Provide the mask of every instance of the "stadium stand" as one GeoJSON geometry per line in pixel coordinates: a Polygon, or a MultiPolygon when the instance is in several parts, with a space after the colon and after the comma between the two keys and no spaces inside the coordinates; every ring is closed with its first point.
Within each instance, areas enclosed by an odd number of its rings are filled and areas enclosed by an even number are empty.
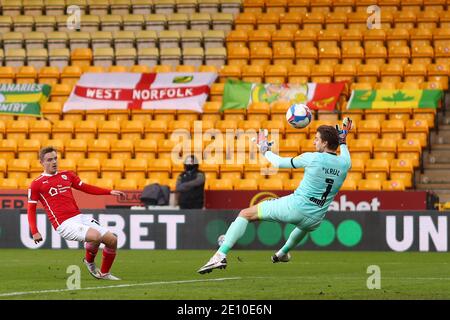
{"type": "MultiPolygon", "coordinates": [[[[282,156],[313,150],[311,141],[318,125],[331,122],[325,113],[317,113],[312,125],[304,130],[295,130],[285,124],[286,104],[253,104],[245,111],[219,113],[225,80],[231,78],[254,82],[303,84],[307,82],[329,82],[348,81],[350,89],[405,89],[440,88],[447,91],[449,71],[450,19],[446,3],[399,1],[378,4],[382,7],[382,29],[367,30],[365,6],[353,1],[249,1],[245,0],[109,1],[95,0],[80,7],[83,13],[80,30],[76,32],[67,29],[64,2],[50,1],[35,5],[20,1],[3,3],[0,24],[2,35],[0,51],[0,83],[49,83],[52,87],[50,100],[41,107],[46,120],[24,119],[13,116],[0,119],[0,151],[5,161],[0,163],[1,185],[16,188],[39,171],[29,162],[37,159],[35,155],[41,145],[51,143],[60,147],[62,167],[72,168],[85,178],[103,185],[135,189],[155,178],[173,182],[177,174],[167,160],[173,146],[169,136],[175,128],[192,129],[194,120],[203,120],[203,129],[256,129],[267,127],[279,129],[279,149],[282,156]],[[115,110],[62,113],[62,108],[74,85],[84,72],[219,72],[201,116],[168,110],[160,111],[115,110]]],[[[355,120],[356,128],[349,143],[354,165],[344,186],[345,190],[401,190],[414,187],[414,170],[421,166],[423,149],[430,147],[430,131],[436,127],[436,111],[429,109],[391,109],[348,112],[345,108],[349,97],[346,93],[333,120],[349,115],[355,120]]],[[[291,190],[297,186],[299,175],[284,171],[285,182],[265,176],[256,182],[253,169],[246,164],[237,168],[231,165],[211,166],[206,172],[208,188],[245,190],[260,189],[291,190]]]]}

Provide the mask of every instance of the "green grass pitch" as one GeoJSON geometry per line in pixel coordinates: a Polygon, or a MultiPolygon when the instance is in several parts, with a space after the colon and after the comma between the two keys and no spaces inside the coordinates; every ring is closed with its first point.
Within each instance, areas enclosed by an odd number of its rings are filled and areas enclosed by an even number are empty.
{"type": "MultiPolygon", "coordinates": [[[[360,252],[294,251],[292,261],[288,263],[272,264],[270,258],[272,251],[253,251],[235,250],[229,253],[227,270],[216,270],[206,275],[197,275],[196,270],[206,262],[214,251],[200,250],[156,251],[119,250],[112,272],[124,280],[118,282],[96,280],[90,276],[81,261],[84,254],[83,250],[46,250],[2,249],[0,253],[0,299],[160,299],[164,300],[219,299],[229,300],[238,299],[262,300],[267,299],[450,299],[450,253],[428,253],[360,252]],[[81,290],[67,290],[66,281],[70,275],[66,271],[69,265],[78,265],[81,269],[81,290]],[[378,265],[381,271],[381,289],[368,290],[367,279],[372,275],[367,273],[367,268],[371,265],[378,265]]],[[[95,261],[100,264],[101,252],[95,261]]]]}

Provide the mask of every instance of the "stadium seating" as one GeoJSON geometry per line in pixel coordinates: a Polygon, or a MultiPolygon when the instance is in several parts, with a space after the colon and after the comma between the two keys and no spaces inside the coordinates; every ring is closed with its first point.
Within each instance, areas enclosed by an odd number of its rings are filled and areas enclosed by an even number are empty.
{"type": "MultiPolygon", "coordinates": [[[[4,160],[36,160],[36,150],[43,144],[54,143],[60,148],[63,161],[88,179],[109,185],[122,185],[122,180],[133,177],[137,182],[124,188],[141,187],[141,182],[157,178],[172,184],[179,170],[172,167],[153,168],[153,161],[167,161],[174,145],[169,138],[173,130],[183,128],[191,132],[194,120],[202,120],[202,130],[217,129],[224,132],[228,129],[247,131],[268,128],[279,130],[278,148],[281,155],[288,156],[301,152],[314,151],[312,140],[319,124],[333,124],[347,114],[355,120],[356,126],[348,141],[354,164],[344,187],[350,189],[373,188],[357,181],[380,178],[382,190],[412,188],[413,170],[420,164],[423,148],[428,146],[430,134],[436,124],[436,109],[393,109],[356,111],[344,109],[351,89],[397,89],[448,88],[449,67],[450,19],[445,1],[379,1],[382,11],[381,29],[367,30],[367,2],[341,1],[269,1],[179,0],[175,1],[77,1],[83,13],[80,30],[72,33],[67,27],[64,4],[56,1],[38,2],[8,1],[2,4],[0,59],[0,83],[50,83],[52,89],[49,101],[42,105],[45,121],[7,116],[0,117],[0,150],[4,160]],[[86,72],[219,72],[218,81],[212,85],[209,101],[205,104],[203,115],[170,110],[143,110],[75,111],[63,114],[62,108],[76,82],[86,72]],[[340,114],[318,112],[311,126],[303,130],[297,130],[285,124],[286,103],[253,103],[248,109],[219,113],[226,78],[257,82],[303,84],[307,82],[350,81],[338,107],[340,114]],[[96,175],[84,168],[84,163],[97,158],[101,163],[96,175]],[[136,159],[148,161],[148,168],[144,170],[142,161],[137,172],[134,164],[136,159]],[[372,164],[382,159],[389,161],[381,166],[373,168],[372,164]],[[103,167],[103,161],[118,161],[115,166],[103,167]]],[[[241,168],[225,165],[207,167],[207,180],[216,179],[208,188],[229,188],[239,190],[260,188],[275,179],[253,182],[246,181],[261,175],[259,171],[245,163],[241,168]]],[[[291,191],[303,173],[279,172],[288,181],[272,187],[291,191]]],[[[250,151],[249,144],[238,133],[235,137],[250,151]]],[[[28,179],[38,172],[32,167],[28,179]]],[[[9,179],[9,168],[3,174],[9,179]]]]}

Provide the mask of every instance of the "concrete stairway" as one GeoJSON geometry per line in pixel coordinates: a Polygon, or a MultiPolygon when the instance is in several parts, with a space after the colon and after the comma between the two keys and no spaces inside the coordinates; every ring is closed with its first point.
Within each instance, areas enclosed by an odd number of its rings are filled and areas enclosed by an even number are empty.
{"type": "Polygon", "coordinates": [[[416,188],[419,190],[427,190],[434,191],[439,197],[439,202],[445,202],[450,201],[450,106],[448,102],[446,107],[445,114],[441,111],[438,115],[439,123],[439,129],[437,133],[436,130],[430,132],[431,147],[431,151],[425,150],[423,154],[423,160],[424,170],[422,174],[419,169],[415,171],[415,178],[416,188]]]}

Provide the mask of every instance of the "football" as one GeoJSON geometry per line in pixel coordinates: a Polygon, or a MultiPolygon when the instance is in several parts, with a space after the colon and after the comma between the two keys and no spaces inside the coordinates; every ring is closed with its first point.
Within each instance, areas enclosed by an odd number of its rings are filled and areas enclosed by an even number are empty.
{"type": "Polygon", "coordinates": [[[289,108],[286,113],[286,118],[288,122],[292,127],[300,129],[306,127],[311,123],[312,119],[312,114],[309,108],[304,104],[294,104],[289,107],[289,108]]]}

